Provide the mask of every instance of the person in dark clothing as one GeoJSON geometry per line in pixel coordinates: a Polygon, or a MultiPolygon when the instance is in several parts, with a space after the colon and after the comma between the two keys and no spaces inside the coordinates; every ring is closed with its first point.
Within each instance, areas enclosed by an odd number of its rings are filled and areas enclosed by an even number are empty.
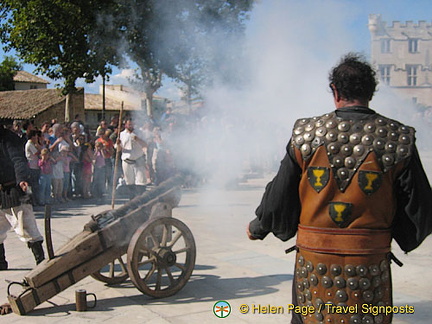
{"type": "Polygon", "coordinates": [[[16,233],[22,241],[26,242],[33,253],[37,264],[44,260],[44,252],[42,246],[43,238],[38,230],[31,203],[30,195],[27,193],[28,187],[29,169],[20,138],[11,131],[0,127],[0,211],[0,270],[8,270],[8,264],[5,255],[4,243],[9,229],[13,228],[16,233]]]}
{"type": "Polygon", "coordinates": [[[392,314],[380,313],[375,315],[363,313],[361,305],[392,306],[392,290],[390,268],[390,260],[400,263],[389,249],[393,238],[406,253],[419,246],[432,230],[432,191],[419,157],[415,143],[415,130],[395,120],[383,116],[368,108],[377,84],[374,69],[358,54],[350,53],[331,71],[329,79],[336,110],[320,116],[297,120],[278,173],[266,187],[261,203],[256,211],[256,218],[248,225],[247,234],[250,239],[264,239],[269,232],[285,242],[297,234],[295,275],[293,281],[293,304],[297,306],[313,306],[315,311],[305,316],[293,312],[292,323],[311,323],[326,322],[349,323],[392,323],[392,314]],[[357,313],[332,312],[326,305],[359,307],[357,313]]]}

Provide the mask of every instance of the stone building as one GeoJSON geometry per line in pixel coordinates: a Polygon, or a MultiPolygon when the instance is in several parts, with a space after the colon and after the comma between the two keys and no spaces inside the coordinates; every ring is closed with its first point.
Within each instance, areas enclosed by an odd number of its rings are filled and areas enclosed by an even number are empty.
{"type": "Polygon", "coordinates": [[[13,79],[15,88],[15,90],[21,90],[42,89],[47,89],[47,86],[50,82],[43,79],[26,71],[21,70],[16,73],[16,74],[13,79]]]}
{"type": "MultiPolygon", "coordinates": [[[[54,118],[60,122],[65,122],[65,112],[66,96],[62,95],[60,89],[35,89],[31,90],[26,90],[4,91],[0,91],[0,123],[6,125],[11,124],[13,120],[32,120],[36,126],[40,126],[45,121],[50,121],[54,118]]],[[[79,88],[76,93],[72,94],[70,97],[71,112],[70,110],[71,121],[75,115],[84,116],[84,88],[79,88]]]]}
{"type": "Polygon", "coordinates": [[[393,89],[404,98],[409,99],[413,102],[426,107],[432,107],[432,101],[432,25],[423,20],[416,23],[409,21],[402,23],[394,20],[390,26],[382,19],[380,14],[373,14],[369,16],[369,23],[368,25],[371,37],[371,56],[372,60],[376,65],[381,82],[387,85],[393,89]]]}

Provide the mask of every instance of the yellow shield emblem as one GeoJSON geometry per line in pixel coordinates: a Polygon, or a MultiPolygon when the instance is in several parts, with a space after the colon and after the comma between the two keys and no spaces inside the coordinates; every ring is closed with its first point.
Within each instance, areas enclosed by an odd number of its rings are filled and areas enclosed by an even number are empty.
{"type": "Polygon", "coordinates": [[[314,189],[316,191],[319,193],[327,184],[329,180],[329,175],[330,173],[328,168],[324,167],[308,167],[307,171],[308,179],[310,184],[314,189]]]}

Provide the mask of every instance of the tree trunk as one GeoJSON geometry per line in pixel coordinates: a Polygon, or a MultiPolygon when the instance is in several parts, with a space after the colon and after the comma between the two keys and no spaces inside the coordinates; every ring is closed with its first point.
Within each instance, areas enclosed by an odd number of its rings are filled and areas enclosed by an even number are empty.
{"type": "Polygon", "coordinates": [[[65,113],[64,120],[66,123],[70,121],[71,119],[71,95],[69,92],[66,96],[65,107],[65,113]]]}
{"type": "Polygon", "coordinates": [[[151,91],[147,91],[146,94],[146,101],[145,99],[146,104],[147,116],[152,117],[153,117],[153,92],[151,91]]]}

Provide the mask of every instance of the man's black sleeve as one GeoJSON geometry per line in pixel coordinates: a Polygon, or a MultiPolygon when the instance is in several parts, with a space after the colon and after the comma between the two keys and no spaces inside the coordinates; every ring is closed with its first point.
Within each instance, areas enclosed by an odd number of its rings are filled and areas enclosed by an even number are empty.
{"type": "Polygon", "coordinates": [[[300,203],[298,189],[301,176],[301,170],[294,158],[294,154],[290,144],[287,145],[287,153],[282,161],[278,172],[274,179],[267,184],[261,203],[255,212],[257,217],[250,223],[249,230],[253,236],[260,239],[264,239],[268,233],[272,232],[277,237],[283,241],[285,241],[293,237],[296,233],[299,220],[300,210],[300,203]]]}
{"type": "Polygon", "coordinates": [[[28,162],[25,156],[25,152],[20,139],[16,134],[10,132],[6,135],[7,139],[5,142],[8,154],[10,159],[12,163],[10,171],[12,178],[13,176],[13,170],[14,168],[16,184],[18,184],[22,181],[28,181],[29,175],[29,171],[28,162]]]}
{"type": "Polygon", "coordinates": [[[401,248],[406,252],[411,251],[419,246],[422,242],[432,231],[432,192],[429,182],[422,165],[417,149],[415,148],[406,170],[401,174],[396,183],[397,209],[392,230],[393,236],[401,248]]]}

